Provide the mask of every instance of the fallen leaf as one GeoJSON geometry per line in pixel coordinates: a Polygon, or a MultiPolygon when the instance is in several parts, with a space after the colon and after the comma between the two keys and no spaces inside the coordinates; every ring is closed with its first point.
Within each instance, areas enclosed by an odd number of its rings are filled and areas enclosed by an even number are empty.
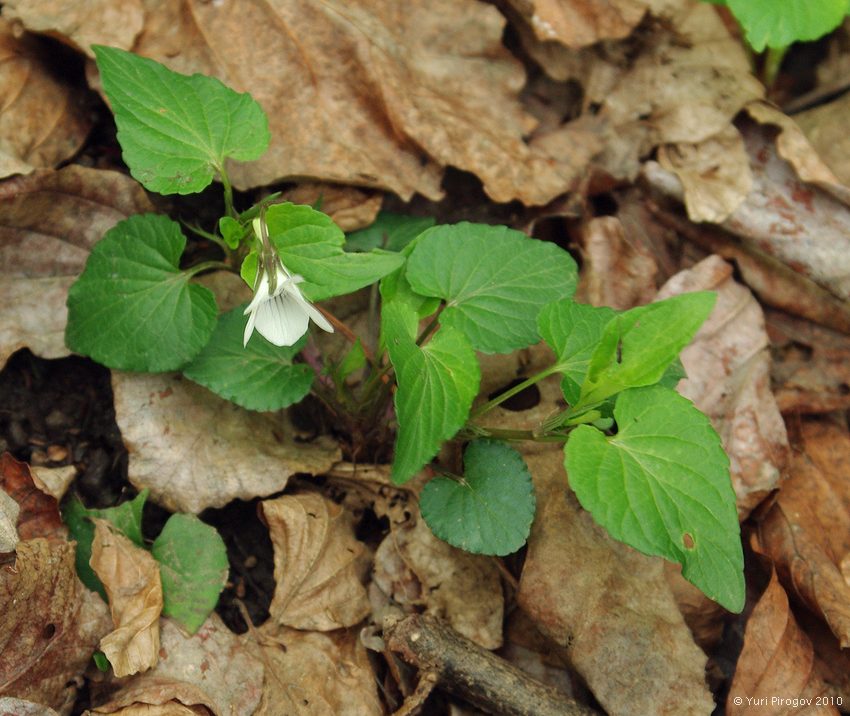
{"type": "Polygon", "coordinates": [[[314,493],[303,493],[261,502],[262,514],[269,526],[270,535],[275,551],[275,592],[269,610],[271,617],[276,623],[301,629],[327,631],[357,624],[369,613],[369,603],[363,583],[369,557],[366,547],[355,538],[351,516],[335,504],[314,493]]]}
{"type": "Polygon", "coordinates": [[[498,567],[494,558],[467,553],[436,538],[417,512],[404,523],[391,525],[391,530],[376,551],[374,562],[374,582],[389,599],[408,608],[424,608],[426,613],[444,620],[457,632],[487,649],[496,649],[502,645],[504,604],[498,567]]]}
{"type": "Polygon", "coordinates": [[[72,464],[55,467],[31,467],[34,483],[39,489],[55,498],[57,502],[61,501],[68,490],[71,484],[77,475],[77,468],[72,464]]]}
{"type": "Polygon", "coordinates": [[[171,619],[160,619],[160,659],[150,671],[127,678],[113,680],[94,688],[92,715],[122,713],[122,709],[137,707],[140,714],[161,714],[151,707],[173,708],[176,713],[181,707],[189,714],[197,714],[200,707],[217,716],[250,716],[255,713],[263,691],[264,666],[254,652],[253,644],[233,634],[216,614],[212,614],[196,634],[189,636],[171,619]]]}
{"type": "Polygon", "coordinates": [[[139,490],[149,488],[153,500],[172,511],[197,513],[208,507],[220,507],[235,499],[250,499],[282,490],[293,473],[322,474],[340,459],[340,448],[329,438],[321,437],[312,442],[297,442],[292,426],[266,415],[244,410],[178,375],[166,374],[146,375],[112,372],[116,419],[129,453],[129,479],[139,490]]]}
{"type": "Polygon", "coordinates": [[[534,623],[522,609],[513,609],[507,619],[505,629],[505,643],[497,652],[500,656],[542,683],[554,687],[570,698],[575,699],[572,674],[564,650],[541,633],[534,623]]]}
{"type": "Polygon", "coordinates": [[[150,669],[157,663],[160,645],[159,618],[164,603],[158,565],[150,553],[134,544],[105,520],[92,518],[95,528],[90,564],[105,588],[115,629],[101,640],[100,647],[108,659],[116,676],[126,676],[150,669]]]}
{"type": "Polygon", "coordinates": [[[744,635],[744,642],[726,702],[726,713],[730,716],[741,716],[745,714],[763,714],[769,716],[838,714],[838,710],[831,706],[815,704],[815,698],[827,696],[827,687],[814,671],[814,654],[811,641],[798,626],[790,609],[787,596],[772,568],[770,582],[749,617],[744,635]]]}
{"type": "Polygon", "coordinates": [[[35,485],[30,467],[25,463],[15,460],[10,453],[6,452],[0,455],[0,490],[10,497],[20,508],[16,523],[19,539],[25,540],[41,537],[65,541],[67,531],[62,521],[57,500],[51,495],[44,492],[35,485]]]}
{"type": "Polygon", "coordinates": [[[78,101],[81,95],[73,86],[56,78],[55,71],[46,60],[46,48],[33,36],[18,31],[5,17],[0,18],[0,95],[3,99],[3,111],[0,117],[0,177],[29,173],[35,169],[52,167],[71,157],[80,149],[91,127],[91,117],[83,102],[78,101]]]}
{"type": "Polygon", "coordinates": [[[314,183],[302,183],[283,194],[282,198],[293,203],[311,205],[325,213],[345,232],[351,232],[371,225],[375,220],[383,202],[383,197],[381,193],[368,191],[349,186],[342,186],[314,183]]]}
{"type": "Polygon", "coordinates": [[[758,532],[760,550],[773,561],[784,586],[816,613],[821,614],[844,648],[850,645],[850,587],[839,566],[850,551],[850,492],[846,478],[850,464],[850,439],[845,428],[828,422],[811,419],[800,423],[800,449],[792,454],[789,475],[770,510],[761,521],[758,532]]]}
{"type": "Polygon", "coordinates": [[[385,712],[377,693],[375,676],[365,650],[355,629],[337,630],[325,633],[292,629],[267,623],[259,631],[259,641],[267,671],[262,700],[253,716],[277,716],[284,713],[290,716],[381,716],[385,712]]]}
{"type": "Polygon", "coordinates": [[[711,315],[680,357],[689,377],[679,383],[678,390],[711,419],[730,458],[730,472],[737,499],[739,514],[743,519],[780,482],[789,451],[787,433],[770,387],[770,356],[763,312],[751,293],[732,278],[732,267],[717,256],[712,256],[673,277],[658,291],[658,300],[689,291],[711,290],[717,293],[717,302],[711,315]]]}
{"type": "Polygon", "coordinates": [[[18,543],[15,564],[0,568],[0,696],[12,696],[48,706],[64,714],[69,712],[77,696],[78,685],[101,636],[109,630],[108,610],[99,596],[85,589],[76,577],[74,565],[74,544],[63,541],[36,538],[18,543]]]}
{"type": "Polygon", "coordinates": [[[58,358],[70,354],[64,344],[64,332],[67,319],[66,301],[68,288],[83,269],[92,246],[117,222],[133,214],[154,209],[140,185],[124,174],[71,165],[62,169],[35,171],[27,176],[10,179],[0,184],[0,327],[0,366],[15,351],[25,346],[43,358],[58,358]]]}
{"type": "Polygon", "coordinates": [[[48,707],[28,701],[14,698],[0,697],[0,716],[59,716],[56,711],[48,707]]]}
{"type": "Polygon", "coordinates": [[[714,704],[704,678],[706,658],[695,644],[677,608],[663,574],[662,560],[645,556],[609,537],[580,506],[568,489],[561,450],[550,447],[548,451],[525,455],[537,489],[538,510],[528,544],[528,550],[516,600],[543,633],[565,648],[571,661],[607,714],[630,716],[635,714],[704,715],[711,712],[714,704]]]}
{"type": "Polygon", "coordinates": [[[850,96],[843,94],[836,99],[803,112],[794,115],[794,121],[804,133],[817,154],[835,175],[839,181],[846,185],[850,185],[850,137],[846,131],[846,118],[850,105],[850,96]]]}
{"type": "Polygon", "coordinates": [[[0,491],[0,553],[9,552],[13,551],[20,540],[17,531],[16,526],[20,510],[19,504],[5,492],[0,491]]]}
{"type": "Polygon", "coordinates": [[[681,565],[665,562],[664,567],[665,577],[678,607],[695,641],[706,654],[713,654],[722,639],[727,613],[721,606],[709,598],[681,575],[681,565]]]}

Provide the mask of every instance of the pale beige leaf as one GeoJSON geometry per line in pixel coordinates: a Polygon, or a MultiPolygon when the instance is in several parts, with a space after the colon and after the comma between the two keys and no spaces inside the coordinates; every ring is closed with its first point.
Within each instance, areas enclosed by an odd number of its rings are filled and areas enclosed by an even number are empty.
{"type": "Polygon", "coordinates": [[[409,607],[425,607],[425,613],[441,618],[460,634],[488,649],[498,648],[503,642],[502,626],[504,605],[498,566],[493,558],[468,553],[453,547],[434,536],[417,512],[402,524],[391,524],[391,532],[386,536],[376,552],[374,563],[374,582],[394,602],[409,607]]]}
{"type": "Polygon", "coordinates": [[[157,663],[160,648],[159,619],[163,604],[162,589],[158,564],[149,552],[137,546],[105,520],[93,519],[95,530],[90,565],[105,587],[115,629],[101,640],[100,647],[109,660],[116,676],[126,676],[150,669],[157,663]]]}
{"type": "Polygon", "coordinates": [[[769,343],[762,310],[750,291],[732,278],[732,267],[717,256],[710,256],[690,269],[677,273],[658,291],[658,300],[690,291],[709,290],[717,293],[715,309],[687,348],[680,355],[688,376],[678,387],[680,393],[694,402],[712,421],[730,458],[730,471],[740,517],[745,517],[767,494],[778,486],[789,454],[789,447],[785,426],[771,390],[769,343]]]}
{"type": "Polygon", "coordinates": [[[97,687],[104,698],[95,697],[93,714],[127,713],[121,709],[151,709],[150,713],[169,713],[154,709],[171,709],[178,713],[180,708],[192,708],[186,713],[211,713],[217,716],[252,716],[259,703],[263,689],[263,663],[254,653],[253,645],[232,633],[214,612],[194,635],[189,636],[172,620],[165,618],[160,619],[160,658],[151,671],[128,678],[117,679],[97,687]]]}
{"type": "Polygon", "coordinates": [[[13,26],[5,17],[0,19],[0,144],[0,177],[54,166],[69,158],[80,149],[91,127],[91,118],[83,103],[79,101],[81,94],[66,82],[58,80],[46,60],[43,47],[30,36],[16,31],[13,26]]]}
{"type": "Polygon", "coordinates": [[[671,716],[708,716],[714,705],[704,679],[706,657],[695,644],[680,614],[663,575],[662,560],[645,556],[609,537],[578,504],[574,496],[566,488],[562,450],[551,449],[524,455],[534,478],[538,505],[519,588],[518,601],[541,631],[567,650],[569,659],[607,713],[613,716],[633,716],[637,714],[667,714],[671,716]]]}
{"type": "Polygon", "coordinates": [[[39,538],[19,542],[15,563],[0,571],[0,696],[12,696],[48,706],[62,713],[68,713],[77,696],[78,681],[87,667],[100,639],[110,628],[108,610],[100,597],[84,588],[77,578],[74,563],[74,544],[63,541],[39,538]]]}
{"type": "Polygon", "coordinates": [[[356,629],[338,630],[327,633],[296,630],[267,623],[260,631],[260,643],[267,670],[262,701],[254,716],[277,716],[282,713],[291,716],[380,716],[385,713],[377,693],[377,680],[356,629]]]}
{"type": "Polygon", "coordinates": [[[286,496],[262,502],[262,513],[268,525],[275,552],[275,592],[269,610],[272,618],[276,623],[301,629],[326,631],[357,624],[369,613],[369,604],[363,580],[368,567],[369,556],[365,546],[354,537],[351,515],[335,504],[313,492],[286,496]]]}
{"type": "Polygon", "coordinates": [[[803,131],[817,154],[843,184],[850,185],[850,135],[846,130],[846,120],[850,102],[850,95],[843,94],[834,100],[795,115],[794,120],[799,127],[803,131]]]}
{"type": "Polygon", "coordinates": [[[248,499],[281,491],[293,473],[323,474],[339,459],[340,451],[335,442],[323,436],[310,443],[295,440],[294,428],[283,420],[243,409],[178,375],[168,374],[147,375],[113,372],[112,377],[117,422],[129,452],[129,479],[138,489],[149,488],[153,499],[170,510],[197,513],[206,508],[223,506],[234,499],[248,499]]]}
{"type": "Polygon", "coordinates": [[[4,491],[0,490],[0,553],[13,551],[19,540],[16,525],[20,511],[20,507],[17,502],[4,491]]]}
{"type": "Polygon", "coordinates": [[[21,699],[5,697],[0,697],[0,713],[4,716],[58,716],[56,711],[48,707],[21,699]]]}
{"type": "Polygon", "coordinates": [[[87,0],[83,2],[68,3],[63,0],[11,0],[4,3],[3,14],[7,17],[17,19],[30,31],[49,35],[69,41],[75,48],[94,58],[91,44],[102,44],[128,50],[143,26],[144,12],[142,0],[87,0]]]}

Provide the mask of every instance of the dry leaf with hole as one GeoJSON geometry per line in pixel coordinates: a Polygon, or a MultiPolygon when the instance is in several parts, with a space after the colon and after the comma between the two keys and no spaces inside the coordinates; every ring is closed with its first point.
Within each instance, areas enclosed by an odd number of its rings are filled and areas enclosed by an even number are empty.
{"type": "Polygon", "coordinates": [[[543,633],[565,648],[570,660],[607,713],[615,716],[641,714],[668,714],[672,716],[704,716],[712,711],[713,701],[704,679],[706,657],[696,645],[679,612],[664,577],[662,560],[645,556],[609,537],[580,506],[568,490],[561,449],[550,450],[525,455],[537,490],[538,507],[528,544],[528,551],[519,586],[518,602],[543,633]]]}
{"type": "Polygon", "coordinates": [[[142,712],[146,705],[177,709],[188,709],[187,714],[197,714],[200,707],[217,716],[250,716],[255,713],[263,690],[264,668],[251,643],[231,632],[216,614],[212,614],[194,635],[188,636],[172,619],[160,619],[160,658],[151,671],[128,678],[114,679],[94,686],[92,715],[121,713],[120,709],[137,707],[142,712]]]}
{"type": "Polygon", "coordinates": [[[369,555],[365,546],[354,537],[351,515],[334,503],[314,493],[303,493],[261,502],[262,514],[268,526],[275,553],[275,592],[269,610],[273,622],[300,629],[326,631],[358,624],[369,612],[369,604],[363,580],[368,567],[369,555]]]}
{"type": "Polygon", "coordinates": [[[374,562],[374,583],[394,602],[410,608],[424,607],[426,613],[444,620],[457,632],[488,650],[501,647],[504,609],[499,570],[495,559],[462,551],[436,538],[417,512],[405,523],[393,525],[376,552],[374,562]]]}
{"type": "Polygon", "coordinates": [[[163,604],[162,588],[158,564],[149,552],[137,546],[105,520],[93,518],[95,529],[90,564],[106,590],[115,629],[101,640],[100,647],[108,659],[116,676],[125,676],[149,669],[157,663],[160,648],[159,619],[163,604]]]}
{"type": "Polygon", "coordinates": [[[55,68],[50,67],[45,46],[32,36],[16,32],[5,16],[0,19],[0,94],[3,110],[0,114],[0,177],[28,173],[36,169],[52,167],[68,159],[78,151],[87,137],[91,124],[91,119],[85,105],[78,100],[84,95],[66,82],[61,82],[55,76],[55,68]]]}
{"type": "Polygon", "coordinates": [[[68,713],[76,698],[79,681],[97,647],[98,641],[110,628],[108,611],[100,597],[84,588],[77,578],[74,563],[74,544],[63,541],[37,538],[20,542],[17,546],[15,563],[0,567],[0,696],[12,696],[52,707],[61,713],[68,713]]]}
{"type": "Polygon", "coordinates": [[[326,633],[292,629],[269,622],[259,630],[259,644],[267,670],[262,700],[254,716],[277,716],[282,713],[291,716],[381,716],[385,712],[377,693],[376,678],[356,629],[338,630],[326,633]]]}
{"type": "Polygon", "coordinates": [[[63,343],[67,316],[66,301],[68,288],[83,269],[91,248],[113,225],[133,214],[150,211],[154,208],[141,186],[131,178],[116,172],[95,170],[78,166],[69,166],[59,170],[36,171],[27,176],[10,179],[0,184],[0,327],[0,366],[17,350],[25,346],[43,358],[65,357],[69,352],[63,343]]]}
{"type": "Polygon", "coordinates": [[[340,458],[340,450],[336,443],[324,436],[310,442],[296,441],[294,428],[282,420],[241,408],[178,375],[168,374],[145,375],[112,371],[116,418],[129,453],[129,479],[139,490],[149,488],[153,500],[173,511],[197,513],[208,507],[220,507],[235,499],[250,499],[282,490],[293,473],[323,474],[340,458]]]}
{"type": "Polygon", "coordinates": [[[690,269],[677,273],[659,291],[658,300],[690,291],[709,290],[716,292],[718,303],[689,346],[680,355],[688,377],[679,383],[678,390],[711,419],[730,458],[730,471],[740,516],[745,517],[767,494],[778,486],[788,457],[789,449],[785,426],[771,391],[770,378],[770,357],[762,309],[747,288],[734,281],[731,266],[716,256],[710,256],[690,269]]]}
{"type": "Polygon", "coordinates": [[[747,621],[743,645],[726,702],[726,715],[741,716],[759,713],[768,716],[821,716],[838,715],[838,710],[832,705],[815,705],[815,698],[827,696],[827,688],[814,669],[815,660],[811,641],[798,625],[790,609],[787,596],[772,568],[770,581],[747,621]]]}
{"type": "Polygon", "coordinates": [[[850,488],[846,479],[850,471],[850,438],[845,427],[815,420],[801,422],[801,450],[793,452],[788,477],[770,510],[760,523],[758,534],[761,551],[772,559],[784,585],[813,611],[822,615],[844,648],[850,646],[850,588],[844,568],[850,549],[850,488]]]}

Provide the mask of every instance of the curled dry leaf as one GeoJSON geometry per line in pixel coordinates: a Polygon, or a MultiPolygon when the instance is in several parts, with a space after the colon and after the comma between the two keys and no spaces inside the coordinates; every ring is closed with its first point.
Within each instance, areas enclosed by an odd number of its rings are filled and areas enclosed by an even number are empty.
{"type": "Polygon", "coordinates": [[[15,563],[0,568],[0,696],[12,696],[51,707],[62,713],[68,713],[77,696],[77,684],[101,638],[110,628],[108,610],[100,597],[84,588],[77,578],[74,565],[74,544],[63,541],[36,538],[18,543],[15,563]]]}
{"type": "Polygon", "coordinates": [[[307,204],[318,208],[327,215],[345,232],[351,232],[371,225],[377,216],[383,202],[383,195],[377,192],[360,189],[354,187],[315,183],[302,183],[283,194],[282,198],[297,204],[307,204]]]}
{"type": "Polygon", "coordinates": [[[389,599],[408,608],[424,607],[426,613],[443,619],[457,632],[487,649],[499,648],[503,642],[502,628],[504,605],[499,572],[495,559],[462,551],[438,539],[416,513],[405,523],[391,525],[391,530],[375,553],[374,582],[389,599]]]}
{"type": "Polygon", "coordinates": [[[36,486],[29,465],[15,460],[10,453],[3,453],[0,457],[0,490],[11,498],[20,507],[15,525],[20,539],[25,540],[39,537],[64,540],[68,532],[62,521],[57,500],[36,486]]]}
{"type": "Polygon", "coordinates": [[[78,100],[82,95],[66,82],[59,81],[46,61],[47,54],[44,47],[32,36],[18,32],[6,18],[4,13],[4,18],[0,18],[0,95],[3,99],[3,111],[0,115],[0,177],[29,173],[35,169],[52,167],[69,158],[80,149],[91,127],[91,120],[85,106],[78,100]]]}
{"type": "Polygon", "coordinates": [[[148,670],[157,663],[160,648],[159,617],[164,604],[158,564],[149,552],[137,546],[105,520],[93,518],[95,530],[90,564],[106,590],[115,629],[101,640],[100,647],[110,662],[116,676],[125,676],[148,670]]]}
{"type": "Polygon", "coordinates": [[[767,716],[815,715],[822,716],[839,715],[835,706],[815,704],[815,698],[827,696],[827,688],[814,669],[815,659],[811,641],[798,625],[789,607],[788,598],[772,568],[770,582],[749,617],[744,635],[744,642],[726,702],[726,713],[730,716],[741,716],[757,713],[767,716]]]}
{"type": "Polygon", "coordinates": [[[336,504],[312,492],[286,496],[261,502],[262,514],[267,522],[275,553],[275,592],[269,610],[272,619],[275,623],[300,629],[326,631],[358,624],[370,611],[363,579],[368,568],[369,555],[364,545],[355,538],[351,516],[336,504]]]}
{"type": "Polygon", "coordinates": [[[562,451],[550,447],[548,451],[525,455],[537,490],[538,509],[528,544],[528,551],[519,586],[518,602],[543,632],[566,650],[570,659],[606,712],[614,716],[640,714],[674,714],[678,716],[704,716],[712,711],[713,701],[704,682],[705,657],[693,641],[663,576],[662,560],[644,556],[609,537],[578,504],[566,487],[562,451]]]}
{"type": "Polygon", "coordinates": [[[116,172],[96,170],[72,165],[59,170],[36,171],[27,176],[10,179],[0,184],[0,323],[0,366],[17,349],[27,347],[43,358],[56,358],[69,355],[64,343],[64,332],[67,319],[66,301],[68,288],[83,269],[92,246],[117,222],[133,214],[154,210],[142,187],[129,177],[116,172]]]}
{"type": "Polygon", "coordinates": [[[816,613],[821,614],[844,648],[850,645],[850,586],[843,570],[850,548],[850,490],[846,477],[850,468],[850,439],[845,428],[826,422],[808,420],[800,425],[801,450],[793,453],[788,477],[770,510],[760,524],[758,534],[761,551],[772,559],[784,585],[816,613]]]}
{"type": "Polygon", "coordinates": [[[173,511],[197,513],[208,507],[220,507],[235,499],[250,499],[282,490],[293,473],[324,474],[340,457],[339,447],[327,437],[321,437],[310,443],[296,441],[293,428],[285,422],[266,415],[245,410],[176,375],[168,374],[144,375],[113,371],[112,378],[117,422],[129,452],[129,479],[139,489],[150,488],[152,499],[173,511]]]}
{"type": "Polygon", "coordinates": [[[293,716],[380,716],[385,713],[376,690],[377,680],[356,629],[338,630],[326,633],[292,629],[269,622],[259,630],[259,644],[267,672],[263,689],[262,701],[253,716],[277,716],[283,713],[293,716]]]}
{"type": "Polygon", "coordinates": [[[199,708],[216,716],[250,716],[255,713],[263,690],[264,667],[252,644],[232,633],[216,614],[212,614],[194,636],[188,636],[172,619],[160,619],[161,648],[158,662],[151,671],[128,678],[111,680],[94,687],[92,715],[120,713],[123,708],[142,710],[146,705],[173,709],[176,713],[181,706],[190,714],[197,714],[199,708]]]}
{"type": "Polygon", "coordinates": [[[732,279],[732,267],[717,256],[711,256],[689,269],[674,276],[659,290],[658,299],[696,290],[713,290],[718,295],[715,308],[690,345],[681,352],[681,360],[689,377],[677,386],[680,393],[694,402],[699,409],[710,417],[730,458],[730,470],[740,516],[744,517],[780,482],[789,451],[786,430],[770,387],[770,359],[763,312],[750,291],[732,279]]]}

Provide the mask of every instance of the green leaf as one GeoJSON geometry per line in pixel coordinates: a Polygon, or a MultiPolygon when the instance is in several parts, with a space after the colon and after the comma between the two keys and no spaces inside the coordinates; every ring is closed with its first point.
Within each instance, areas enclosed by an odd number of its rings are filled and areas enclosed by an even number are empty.
{"type": "Polygon", "coordinates": [[[177,73],[156,62],[116,48],[92,45],[104,88],[114,113],[124,159],[132,175],[149,190],[164,194],[187,194],[199,192],[211,183],[216,172],[221,172],[226,158],[244,161],[256,160],[265,152],[270,140],[267,117],[258,103],[248,94],[237,93],[216,79],[197,74],[190,76],[177,73]]]}
{"type": "Polygon", "coordinates": [[[241,242],[242,238],[245,234],[245,228],[235,219],[229,216],[220,217],[219,224],[219,229],[223,239],[229,248],[236,249],[241,242]]]}
{"type": "Polygon", "coordinates": [[[539,340],[536,328],[537,315],[543,306],[553,301],[571,297],[576,286],[576,264],[569,254],[551,243],[536,240],[503,226],[464,223],[433,227],[420,235],[408,260],[406,276],[413,290],[420,295],[444,299],[448,305],[441,315],[441,323],[459,330],[468,337],[476,349],[486,353],[505,353],[531,345],[539,340]]]}
{"type": "Polygon", "coordinates": [[[70,538],[76,541],[76,570],[80,579],[87,588],[100,594],[103,599],[108,600],[102,584],[90,565],[91,551],[95,528],[90,518],[98,518],[107,520],[138,546],[144,547],[141,527],[143,507],[150,490],[145,489],[132,500],[111,508],[89,509],[84,506],[78,497],[74,496],[63,509],[63,520],[69,530],[70,538]]]}
{"type": "Polygon", "coordinates": [[[400,484],[406,481],[435,456],[443,442],[453,437],[466,421],[480,381],[480,371],[474,350],[464,335],[449,327],[442,327],[423,348],[415,344],[417,317],[414,307],[399,301],[384,303],[382,315],[383,332],[390,358],[395,369],[398,388],[394,397],[398,427],[392,476],[393,481],[400,484]]]}
{"type": "Polygon", "coordinates": [[[195,516],[188,514],[174,514],[169,519],[150,549],[160,568],[164,603],[162,613],[177,620],[192,634],[198,630],[215,607],[220,593],[226,582],[229,570],[226,548],[218,532],[195,516]]]}
{"type": "Polygon", "coordinates": [[[786,47],[794,42],[816,40],[837,27],[848,12],[848,0],[728,0],[727,5],[746,32],[747,40],[756,52],[762,52],[766,47],[777,48],[786,47]]]}
{"type": "Polygon", "coordinates": [[[67,301],[69,315],[65,338],[67,346],[74,352],[86,355],[111,368],[135,371],[159,372],[179,369],[195,356],[208,341],[215,326],[217,309],[213,293],[205,287],[189,283],[190,273],[178,270],[178,263],[186,242],[179,225],[162,215],[146,214],[130,217],[114,226],[92,250],[83,273],[70,289],[67,301]]]}
{"type": "Polygon", "coordinates": [[[435,224],[435,219],[431,217],[417,217],[387,212],[381,212],[369,227],[352,233],[347,236],[346,249],[350,251],[367,251],[377,248],[393,251],[400,251],[424,231],[435,224]]]}
{"type": "Polygon", "coordinates": [[[697,410],[690,401],[662,386],[625,390],[617,399],[614,414],[619,430],[612,438],[589,426],[581,425],[571,434],[565,449],[565,464],[571,485],[583,507],[614,537],[649,555],[657,555],[682,564],[684,577],[728,610],[740,613],[745,599],[742,552],[735,497],[729,477],[729,461],[707,417],[697,410]]]}
{"type": "Polygon", "coordinates": [[[342,360],[336,368],[336,374],[340,382],[344,380],[353,373],[366,365],[366,355],[361,342],[360,338],[357,338],[342,360]]]}
{"type": "Polygon", "coordinates": [[[279,410],[300,401],[310,390],[314,376],[313,370],[305,364],[293,364],[293,358],[304,348],[306,336],[290,347],[277,347],[255,332],[243,348],[243,337],[248,318],[244,314],[245,304],[222,315],[209,342],[196,358],[183,369],[184,375],[222,397],[250,410],[265,411],[279,410]]]}
{"type": "Polygon", "coordinates": [[[651,385],[659,381],[680,352],[691,340],[714,306],[717,295],[708,291],[682,294],[656,303],[634,308],[616,315],[606,326],[591,358],[586,377],[581,389],[580,406],[595,404],[627,388],[651,385]]]}
{"type": "Polygon", "coordinates": [[[326,215],[308,206],[283,203],[270,206],[265,215],[270,239],[279,253],[284,264],[291,272],[301,275],[307,280],[298,286],[309,300],[315,301],[352,292],[371,284],[400,267],[405,261],[399,254],[376,250],[368,253],[346,253],[343,248],[346,239],[341,229],[326,215]]]}
{"type": "Polygon", "coordinates": [[[502,556],[514,552],[522,546],[527,539],[534,516],[536,502],[530,473],[518,451],[500,442],[489,440],[476,440],[469,444],[464,453],[464,478],[437,477],[426,483],[420,497],[420,509],[424,519],[436,536],[454,546],[469,552],[502,556]]]}
{"type": "Polygon", "coordinates": [[[562,390],[567,401],[571,406],[579,401],[580,387],[586,374],[591,357],[603,333],[605,327],[617,313],[613,309],[606,307],[597,307],[576,303],[569,298],[544,306],[537,319],[538,330],[543,340],[556,352],[557,362],[554,370],[563,374],[562,390]]]}

